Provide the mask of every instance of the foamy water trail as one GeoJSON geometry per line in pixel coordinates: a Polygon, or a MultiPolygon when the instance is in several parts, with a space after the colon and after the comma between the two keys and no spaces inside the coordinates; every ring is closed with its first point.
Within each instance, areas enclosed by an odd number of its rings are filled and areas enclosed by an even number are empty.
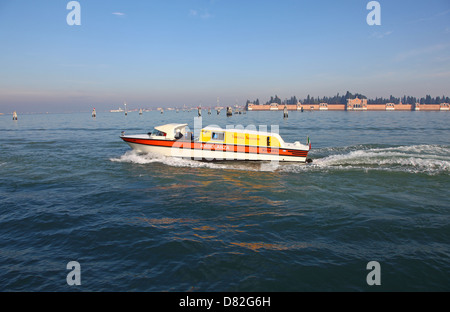
{"type": "MultiPolygon", "coordinates": [[[[138,153],[134,151],[128,151],[123,155],[118,158],[111,158],[110,160],[114,162],[122,162],[127,163],[142,164],[161,163],[169,166],[178,167],[202,168],[223,169],[244,170],[259,171],[261,166],[250,166],[242,164],[232,162],[228,163],[221,162],[217,162],[199,161],[179,158],[171,157],[166,157],[158,155],[152,154],[144,154],[138,153]]],[[[270,171],[270,165],[265,170],[264,168],[260,171],[270,171]]]]}
{"type": "MultiPolygon", "coordinates": [[[[338,169],[343,170],[356,169],[373,170],[396,171],[415,173],[423,173],[433,175],[443,173],[450,173],[450,151],[449,147],[430,145],[418,145],[414,146],[404,146],[380,148],[374,148],[363,146],[345,148],[339,153],[334,149],[330,155],[321,158],[315,159],[312,168],[319,169],[338,169]]],[[[326,149],[320,152],[327,153],[326,149]]]]}
{"type": "Polygon", "coordinates": [[[227,170],[237,170],[271,172],[301,172],[331,170],[374,170],[393,171],[413,173],[433,174],[450,174],[450,148],[446,146],[426,145],[387,147],[374,147],[363,145],[349,147],[332,147],[312,151],[313,164],[286,163],[280,162],[253,162],[249,163],[241,162],[217,162],[199,161],[146,154],[141,154],[131,150],[118,158],[111,158],[110,161],[127,163],[142,164],[161,163],[169,166],[178,167],[205,168],[227,170]],[[320,156],[313,157],[314,153],[320,156]]]}

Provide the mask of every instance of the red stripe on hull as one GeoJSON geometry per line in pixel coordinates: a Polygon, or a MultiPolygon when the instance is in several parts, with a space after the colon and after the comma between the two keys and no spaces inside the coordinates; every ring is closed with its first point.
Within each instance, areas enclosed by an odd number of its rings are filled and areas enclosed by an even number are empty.
{"type": "Polygon", "coordinates": [[[158,140],[152,139],[143,139],[120,137],[126,142],[150,146],[167,147],[172,147],[186,149],[197,149],[209,151],[234,152],[257,154],[262,154],[298,157],[307,157],[309,150],[300,150],[281,148],[272,148],[252,146],[235,145],[227,144],[206,143],[183,141],[158,140]]]}

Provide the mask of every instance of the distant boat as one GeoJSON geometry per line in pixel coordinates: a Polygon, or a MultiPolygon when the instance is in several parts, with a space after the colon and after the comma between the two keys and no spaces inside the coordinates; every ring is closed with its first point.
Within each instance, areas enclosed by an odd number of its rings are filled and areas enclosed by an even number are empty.
{"type": "Polygon", "coordinates": [[[119,107],[117,110],[110,110],[110,112],[124,112],[124,110],[123,109],[119,107]]]}

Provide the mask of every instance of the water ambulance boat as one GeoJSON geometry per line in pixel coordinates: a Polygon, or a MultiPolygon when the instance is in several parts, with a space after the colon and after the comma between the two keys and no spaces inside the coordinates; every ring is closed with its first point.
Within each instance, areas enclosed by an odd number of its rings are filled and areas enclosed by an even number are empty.
{"type": "Polygon", "coordinates": [[[127,135],[122,131],[121,139],[127,143],[131,148],[139,152],[171,157],[187,158],[197,160],[213,160],[220,161],[224,160],[255,161],[305,162],[310,162],[307,155],[311,148],[311,144],[308,137],[308,144],[306,145],[299,142],[291,143],[284,142],[280,135],[276,133],[246,130],[232,129],[225,129],[214,127],[206,127],[201,130],[198,138],[194,138],[193,133],[186,130],[187,124],[177,124],[173,123],[155,127],[154,131],[147,134],[127,135]]]}

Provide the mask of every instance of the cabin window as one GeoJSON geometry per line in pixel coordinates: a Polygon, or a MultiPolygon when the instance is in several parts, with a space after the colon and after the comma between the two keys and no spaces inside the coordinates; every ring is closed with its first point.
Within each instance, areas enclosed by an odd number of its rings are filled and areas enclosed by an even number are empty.
{"type": "Polygon", "coordinates": [[[174,138],[175,136],[175,139],[179,140],[180,139],[184,136],[183,135],[180,131],[178,131],[176,132],[174,138]]]}
{"type": "Polygon", "coordinates": [[[212,132],[212,137],[211,137],[213,140],[224,141],[225,134],[222,132],[212,132]]]}
{"type": "Polygon", "coordinates": [[[152,135],[159,136],[166,136],[167,134],[161,131],[155,129],[152,133],[154,134],[152,135]]]}
{"type": "Polygon", "coordinates": [[[268,147],[271,146],[271,139],[269,135],[267,138],[267,145],[268,147]]]}

